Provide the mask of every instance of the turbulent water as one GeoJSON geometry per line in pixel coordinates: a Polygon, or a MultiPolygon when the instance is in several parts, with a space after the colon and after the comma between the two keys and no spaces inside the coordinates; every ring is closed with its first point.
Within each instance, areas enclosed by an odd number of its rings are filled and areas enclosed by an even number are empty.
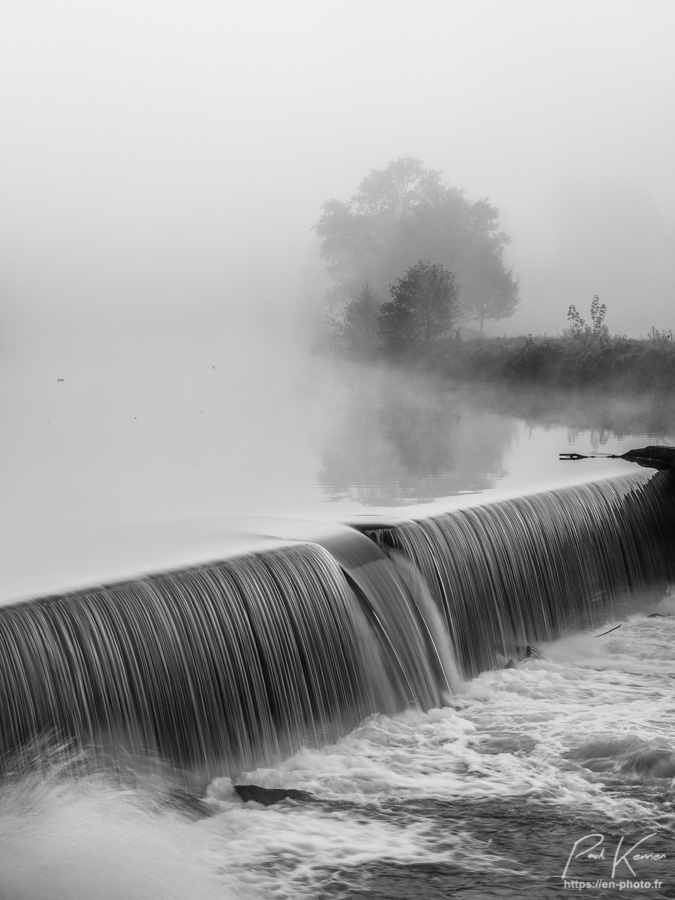
{"type": "MultiPolygon", "coordinates": [[[[95,540],[46,561],[37,578],[27,567],[8,565],[0,617],[3,778],[0,805],[0,898],[10,900],[97,898],[431,898],[547,898],[578,890],[585,896],[675,897],[673,683],[675,672],[675,609],[669,585],[674,573],[672,485],[669,478],[616,463],[616,479],[592,461],[559,477],[535,470],[544,448],[621,451],[647,442],[641,429],[593,431],[542,426],[527,464],[522,434],[533,422],[487,408],[461,408],[456,396],[393,387],[377,400],[372,391],[347,396],[327,434],[311,488],[323,492],[322,524],[268,518],[238,526],[248,536],[225,542],[223,520],[199,509],[201,545],[177,550],[173,528],[158,558],[158,544],[108,543],[107,554],[84,559],[95,540]],[[130,578],[145,552],[154,575],[130,578]],[[256,796],[272,805],[246,799],[243,784],[268,789],[256,796]],[[110,563],[123,545],[128,553],[110,580],[110,563]],[[25,600],[44,591],[46,572],[58,594],[25,600]],[[349,455],[353,435],[360,436],[363,453],[349,455]],[[216,525],[222,551],[213,550],[216,525]]],[[[211,471],[203,476],[203,490],[214,483],[211,471]]]]}
{"type": "MultiPolygon", "coordinates": [[[[564,892],[564,879],[617,884],[642,882],[643,888],[624,888],[623,896],[674,896],[672,783],[675,776],[672,685],[675,674],[675,618],[636,616],[606,636],[584,634],[539,647],[542,659],[529,659],[512,668],[489,671],[464,684],[445,708],[371,716],[349,734],[325,748],[301,750],[277,765],[240,774],[237,781],[307,791],[312,799],[284,801],[268,807],[238,799],[229,778],[214,778],[206,792],[203,813],[188,814],[170,806],[156,781],[122,789],[93,775],[72,781],[62,767],[5,789],[0,820],[0,896],[11,898],[245,898],[342,897],[346,898],[553,897],[564,892]],[[591,859],[587,852],[601,840],[605,859],[591,859]]],[[[613,896],[594,886],[586,896],[613,896]]],[[[659,610],[666,615],[675,611],[667,599],[659,610]]]]}

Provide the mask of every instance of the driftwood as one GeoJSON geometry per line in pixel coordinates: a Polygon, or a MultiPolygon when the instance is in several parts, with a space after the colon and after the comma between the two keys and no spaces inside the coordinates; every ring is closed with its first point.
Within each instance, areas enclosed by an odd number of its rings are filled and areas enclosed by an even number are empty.
{"type": "Polygon", "coordinates": [[[621,627],[621,623],[606,631],[595,636],[598,637],[603,636],[612,632],[616,630],[621,627]]]}
{"type": "Polygon", "coordinates": [[[584,455],[576,453],[559,453],[560,460],[574,460],[591,458],[622,459],[646,467],[662,470],[675,469],[675,447],[659,446],[650,446],[643,448],[630,450],[621,455],[611,454],[598,454],[584,455]]]}

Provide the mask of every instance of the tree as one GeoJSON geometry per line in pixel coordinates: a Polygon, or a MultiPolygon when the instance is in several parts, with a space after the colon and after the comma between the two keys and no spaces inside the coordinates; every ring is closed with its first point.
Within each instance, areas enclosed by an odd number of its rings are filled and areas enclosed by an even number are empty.
{"type": "Polygon", "coordinates": [[[374,170],[365,178],[356,194],[347,203],[332,199],[322,206],[323,214],[314,227],[321,239],[321,255],[335,284],[328,297],[333,304],[343,304],[365,279],[382,295],[386,295],[387,287],[420,258],[434,259],[454,272],[461,286],[466,318],[481,321],[511,316],[519,300],[518,282],[503,257],[510,238],[499,229],[499,211],[484,198],[471,203],[460,189],[443,184],[440,172],[425,167],[420,160],[401,157],[379,171],[374,170]]]}
{"type": "Polygon", "coordinates": [[[378,346],[378,317],[379,299],[366,280],[351,297],[347,304],[332,321],[332,331],[338,345],[343,352],[357,359],[364,360],[372,359],[376,355],[378,346]]]}
{"type": "Polygon", "coordinates": [[[599,295],[594,295],[591,305],[591,314],[592,326],[589,326],[577,310],[575,305],[570,305],[568,310],[567,317],[570,324],[570,334],[574,337],[584,335],[588,337],[603,338],[608,337],[609,333],[608,329],[604,322],[607,310],[606,304],[600,304],[599,295]]]}
{"type": "Polygon", "coordinates": [[[450,333],[460,314],[459,295],[460,289],[454,274],[441,263],[432,264],[429,260],[419,260],[417,264],[410,267],[391,289],[392,301],[383,304],[380,309],[379,326],[383,352],[387,356],[398,358],[405,356],[411,357],[429,355],[436,341],[450,333]]]}

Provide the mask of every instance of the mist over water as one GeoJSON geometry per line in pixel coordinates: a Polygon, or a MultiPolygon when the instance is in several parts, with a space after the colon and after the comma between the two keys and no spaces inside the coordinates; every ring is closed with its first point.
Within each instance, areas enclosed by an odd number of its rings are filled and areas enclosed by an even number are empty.
{"type": "MultiPolygon", "coordinates": [[[[628,406],[583,402],[551,419],[552,405],[534,395],[528,404],[495,393],[446,388],[429,378],[312,359],[282,332],[276,342],[255,322],[233,334],[197,341],[128,337],[121,355],[73,341],[25,361],[4,360],[0,404],[5,421],[14,423],[5,434],[0,490],[3,506],[4,598],[216,555],[232,533],[257,529],[236,520],[253,516],[336,517],[382,508],[396,509],[450,498],[451,505],[461,501],[461,494],[492,490],[498,495],[631,470],[622,461],[559,463],[556,456],[564,450],[619,452],[666,437],[643,433],[657,423],[644,422],[644,405],[628,406]]],[[[658,414],[662,430],[670,425],[658,414]]]]}
{"type": "Polygon", "coordinates": [[[296,352],[289,337],[273,342],[263,328],[248,328],[249,342],[239,334],[198,342],[127,340],[123,357],[70,343],[67,352],[52,352],[22,364],[5,360],[0,397],[2,416],[14,426],[6,431],[0,485],[3,508],[4,599],[215,557],[241,540],[241,533],[274,533],[250,517],[345,518],[380,509],[392,511],[444,501],[446,507],[469,502],[482,491],[496,497],[633,470],[620,460],[558,463],[558,452],[618,452],[668,438],[669,421],[658,415],[662,430],[656,437],[642,405],[578,404],[552,418],[549,404],[534,394],[528,403],[492,392],[445,387],[431,378],[324,361],[296,352]]]}

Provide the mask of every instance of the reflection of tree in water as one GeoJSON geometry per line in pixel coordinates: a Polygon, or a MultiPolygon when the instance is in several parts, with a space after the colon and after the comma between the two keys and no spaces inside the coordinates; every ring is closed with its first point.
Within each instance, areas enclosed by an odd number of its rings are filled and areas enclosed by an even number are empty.
{"type": "Polygon", "coordinates": [[[373,506],[399,505],[426,502],[460,492],[486,489],[505,473],[502,460],[515,435],[515,420],[472,408],[466,397],[428,381],[416,379],[411,381],[368,381],[349,393],[346,405],[330,436],[322,455],[323,467],[318,479],[332,500],[348,498],[373,506]]]}
{"type": "Polygon", "coordinates": [[[591,429],[590,433],[586,430],[576,427],[568,427],[567,432],[567,438],[570,445],[574,444],[582,437],[587,440],[593,450],[597,451],[611,440],[617,438],[621,439],[623,435],[606,429],[602,427],[598,429],[591,429]]]}
{"type": "Polygon", "coordinates": [[[622,439],[629,435],[645,435],[650,439],[661,440],[665,434],[675,434],[675,405],[670,394],[645,394],[641,392],[631,395],[594,390],[572,392],[550,388],[514,391],[510,389],[492,386],[489,392],[482,394],[485,408],[521,418],[528,427],[549,430],[562,426],[567,427],[570,444],[581,438],[589,441],[594,450],[614,439],[622,439]]]}

